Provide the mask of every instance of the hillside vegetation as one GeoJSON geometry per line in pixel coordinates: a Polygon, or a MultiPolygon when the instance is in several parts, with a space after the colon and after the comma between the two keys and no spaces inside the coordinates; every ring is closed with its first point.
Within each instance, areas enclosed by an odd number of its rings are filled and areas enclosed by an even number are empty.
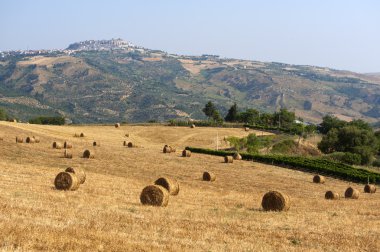
{"type": "Polygon", "coordinates": [[[229,148],[223,139],[230,137],[243,138],[254,132],[257,136],[270,134],[251,130],[225,128],[148,126],[122,125],[119,129],[113,126],[55,126],[0,122],[0,189],[0,250],[9,251],[214,251],[379,251],[380,223],[378,209],[380,202],[379,194],[363,194],[363,185],[327,177],[324,184],[313,184],[313,174],[250,161],[235,161],[229,164],[223,163],[222,157],[193,153],[190,158],[182,158],[179,152],[187,146],[215,149],[217,141],[220,148],[229,148]],[[168,207],[153,207],[141,205],[139,196],[143,188],[162,175],[177,179],[180,184],[179,196],[170,196],[168,207]],[[76,191],[57,191],[53,184],[56,174],[69,166],[83,168],[87,174],[86,182],[76,191]],[[263,212],[261,206],[261,199],[268,190],[279,190],[291,197],[291,206],[288,212],[263,212]],[[342,195],[349,185],[361,191],[359,199],[324,200],[326,190],[334,190],[342,195]],[[66,140],[72,142],[73,159],[62,158],[63,150],[52,149],[52,141],[62,142],[66,140]],[[15,136],[27,137],[33,135],[39,137],[42,142],[34,144],[15,143],[15,136]],[[217,177],[216,182],[205,182],[200,179],[205,170],[215,173],[217,177]],[[163,144],[169,144],[177,149],[176,153],[162,154],[163,144]],[[86,148],[95,152],[95,159],[79,158],[86,148]],[[122,145],[124,140],[132,142],[139,147],[129,148],[122,145]],[[85,137],[74,137],[74,133],[83,133],[85,137]],[[93,148],[92,141],[96,141],[100,145],[93,148]]]}
{"type": "Polygon", "coordinates": [[[262,111],[272,112],[281,108],[287,108],[308,121],[317,122],[326,114],[333,114],[344,119],[361,118],[371,122],[377,122],[380,116],[380,80],[374,76],[317,67],[218,58],[213,56],[196,57],[172,55],[159,51],[145,49],[138,51],[79,51],[69,54],[58,53],[33,56],[8,56],[0,60],[0,106],[6,109],[9,114],[26,121],[32,117],[43,116],[64,116],[76,123],[110,122],[119,121],[138,122],[151,120],[164,121],[175,118],[190,119],[203,119],[202,107],[206,102],[212,100],[223,115],[235,101],[240,108],[258,108],[262,111]]]}

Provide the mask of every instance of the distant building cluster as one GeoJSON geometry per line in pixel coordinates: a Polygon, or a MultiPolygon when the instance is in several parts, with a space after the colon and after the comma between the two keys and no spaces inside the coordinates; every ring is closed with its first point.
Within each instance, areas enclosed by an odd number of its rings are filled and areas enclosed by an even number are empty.
{"type": "Polygon", "coordinates": [[[0,58],[3,58],[15,56],[32,56],[52,54],[65,54],[69,55],[76,52],[81,51],[97,51],[102,50],[106,51],[113,50],[139,51],[140,51],[144,48],[138,47],[127,41],[123,40],[119,38],[120,39],[102,40],[90,40],[74,43],[69,45],[68,49],[62,49],[40,50],[22,50],[4,51],[0,51],[0,58]]]}

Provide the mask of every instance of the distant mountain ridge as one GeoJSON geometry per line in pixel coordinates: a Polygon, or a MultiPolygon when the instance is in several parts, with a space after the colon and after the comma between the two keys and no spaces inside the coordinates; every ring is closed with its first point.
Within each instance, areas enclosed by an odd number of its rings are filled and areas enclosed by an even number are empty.
{"type": "Polygon", "coordinates": [[[0,52],[0,106],[23,120],[40,115],[62,115],[78,123],[95,123],[121,121],[138,122],[152,120],[163,121],[175,118],[190,119],[204,119],[202,108],[207,101],[212,100],[223,114],[235,101],[241,109],[256,108],[262,111],[272,111],[285,107],[291,110],[308,121],[318,122],[324,114],[332,114],[348,120],[358,118],[377,123],[380,118],[380,79],[377,75],[357,73],[313,66],[302,66],[271,62],[263,62],[221,58],[217,55],[183,56],[140,47],[121,39],[91,40],[71,44],[65,49],[16,51],[0,52]]]}

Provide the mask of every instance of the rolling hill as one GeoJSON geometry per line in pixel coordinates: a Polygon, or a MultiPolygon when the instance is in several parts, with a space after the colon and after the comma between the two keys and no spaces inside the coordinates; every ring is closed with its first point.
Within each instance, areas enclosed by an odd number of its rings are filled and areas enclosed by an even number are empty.
{"type": "Polygon", "coordinates": [[[308,121],[317,122],[326,114],[333,114],[344,119],[361,118],[370,122],[378,122],[380,117],[380,79],[374,75],[369,75],[312,66],[302,66],[271,62],[262,62],[233,59],[225,59],[214,55],[188,56],[175,55],[156,50],[152,50],[134,46],[128,43],[112,40],[83,42],[72,44],[66,50],[22,52],[2,54],[0,62],[0,106],[6,109],[10,114],[23,120],[40,115],[62,115],[70,119],[75,123],[95,123],[121,121],[138,122],[151,120],[162,121],[175,118],[190,119],[204,119],[202,109],[207,101],[213,100],[223,115],[235,101],[240,108],[257,108],[263,111],[273,111],[285,106],[308,121]]]}

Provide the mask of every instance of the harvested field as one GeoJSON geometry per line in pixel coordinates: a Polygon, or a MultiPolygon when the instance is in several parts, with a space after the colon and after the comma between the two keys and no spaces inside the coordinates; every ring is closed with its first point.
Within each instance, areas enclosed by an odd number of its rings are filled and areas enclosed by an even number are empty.
{"type": "MultiPolygon", "coordinates": [[[[127,151],[121,144],[125,135],[113,126],[48,126],[17,123],[0,122],[0,131],[3,137],[0,147],[0,250],[11,251],[61,250],[72,251],[249,251],[380,251],[380,221],[378,207],[380,203],[380,193],[363,193],[364,186],[327,177],[324,184],[312,183],[313,174],[245,161],[224,164],[221,157],[192,153],[191,158],[182,158],[180,152],[162,155],[162,147],[167,142],[182,151],[187,145],[208,148],[215,148],[215,135],[244,137],[250,133],[240,129],[202,128],[151,126],[123,126],[131,135],[131,141],[145,148],[131,148],[127,151]],[[167,207],[143,206],[140,201],[140,195],[144,187],[151,184],[159,177],[169,177],[177,180],[181,187],[179,195],[170,198],[167,207]],[[54,188],[54,177],[68,167],[80,167],[86,171],[86,181],[77,191],[59,191],[54,188]],[[286,212],[263,212],[261,206],[263,194],[272,190],[284,192],[291,197],[291,208],[286,212]],[[326,191],[331,190],[343,195],[349,185],[360,190],[360,199],[325,200],[326,191]],[[51,148],[52,141],[65,142],[68,138],[73,145],[73,159],[62,159],[62,152],[51,148]],[[15,144],[15,136],[27,136],[37,134],[44,140],[37,145],[15,144]],[[96,152],[96,159],[81,159],[84,149],[92,149],[93,138],[103,144],[96,152]],[[217,179],[211,183],[202,182],[202,175],[205,170],[217,174],[217,179]],[[75,132],[86,132],[86,138],[74,138],[75,132]]],[[[219,147],[227,147],[222,140],[219,147]]]]}

